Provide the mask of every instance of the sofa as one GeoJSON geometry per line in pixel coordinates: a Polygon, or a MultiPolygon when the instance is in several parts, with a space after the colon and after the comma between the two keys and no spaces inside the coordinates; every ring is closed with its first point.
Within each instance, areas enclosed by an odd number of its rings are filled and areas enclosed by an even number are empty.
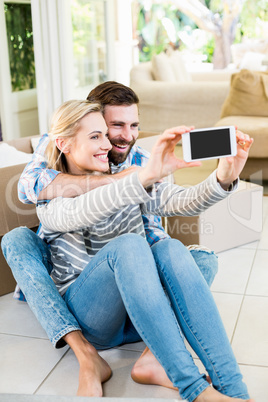
{"type": "Polygon", "coordinates": [[[250,150],[248,160],[241,174],[241,178],[261,183],[265,180],[268,180],[268,72],[258,71],[254,71],[246,69],[242,70],[232,75],[230,85],[230,89],[222,107],[220,120],[216,124],[216,126],[235,125],[242,131],[250,135],[255,140],[250,150]]]}
{"type": "Polygon", "coordinates": [[[227,71],[218,71],[198,73],[192,73],[187,76],[181,81],[170,80],[164,81],[156,80],[153,71],[152,62],[145,62],[134,66],[131,70],[130,75],[130,86],[138,94],[140,101],[139,109],[141,129],[147,131],[162,132],[167,128],[178,125],[193,125],[197,128],[202,128],[214,126],[220,118],[222,105],[229,91],[229,84],[231,73],[227,71]]]}
{"type": "MultiPolygon", "coordinates": [[[[3,235],[15,228],[21,226],[26,226],[34,230],[38,227],[38,220],[35,209],[35,205],[27,205],[23,204],[18,200],[17,191],[17,184],[20,176],[25,166],[25,163],[20,163],[9,166],[0,168],[0,187],[1,191],[0,212],[0,243],[1,243],[3,235]]],[[[0,249],[0,296],[10,292],[15,289],[15,281],[2,253],[0,249]]],[[[31,143],[31,136],[3,143],[9,145],[26,154],[31,154],[33,150],[31,143]]],[[[0,147],[3,145],[1,142],[0,147]]]]}
{"type": "Polygon", "coordinates": [[[249,158],[241,175],[244,180],[250,180],[261,184],[264,180],[268,180],[268,72],[256,72],[248,70],[235,71],[219,70],[209,72],[189,73],[185,69],[175,51],[175,62],[170,65],[172,57],[160,54],[153,58],[151,62],[141,63],[133,67],[130,73],[130,85],[140,98],[140,122],[142,130],[160,132],[169,127],[183,124],[188,125],[193,125],[197,128],[217,126],[235,125],[241,130],[254,138],[254,143],[250,151],[249,158]],[[181,77],[176,76],[178,70],[180,70],[181,77]]]}

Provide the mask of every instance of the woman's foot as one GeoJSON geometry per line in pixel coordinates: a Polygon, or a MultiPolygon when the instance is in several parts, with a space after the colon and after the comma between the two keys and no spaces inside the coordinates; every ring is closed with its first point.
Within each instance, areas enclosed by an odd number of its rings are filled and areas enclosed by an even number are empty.
{"type": "Polygon", "coordinates": [[[220,393],[213,388],[212,387],[208,387],[193,401],[196,402],[254,402],[254,400],[250,399],[246,401],[239,398],[235,398],[229,397],[220,393]]]}
{"type": "Polygon", "coordinates": [[[132,370],[131,375],[132,378],[135,382],[145,384],[158,385],[177,390],[169,379],[164,369],[154,356],[147,346],[146,348],[140,357],[135,364],[132,370]]]}
{"type": "Polygon", "coordinates": [[[112,372],[110,367],[106,361],[100,357],[95,348],[86,340],[81,331],[74,331],[65,335],[64,339],[71,348],[75,354],[78,360],[80,368],[79,371],[79,384],[77,394],[77,396],[98,397],[103,397],[102,383],[108,380],[111,376],[112,372]]]}
{"type": "Polygon", "coordinates": [[[80,359],[79,382],[77,396],[98,397],[102,397],[103,395],[102,384],[110,378],[112,373],[110,368],[108,364],[97,352],[94,348],[92,350],[91,344],[82,361],[80,359]]]}

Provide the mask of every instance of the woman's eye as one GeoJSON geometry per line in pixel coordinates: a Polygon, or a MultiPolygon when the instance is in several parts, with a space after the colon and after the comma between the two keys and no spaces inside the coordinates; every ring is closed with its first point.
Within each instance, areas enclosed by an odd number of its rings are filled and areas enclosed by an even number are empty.
{"type": "Polygon", "coordinates": [[[98,139],[98,135],[94,135],[96,136],[89,137],[92,139],[98,139]]]}

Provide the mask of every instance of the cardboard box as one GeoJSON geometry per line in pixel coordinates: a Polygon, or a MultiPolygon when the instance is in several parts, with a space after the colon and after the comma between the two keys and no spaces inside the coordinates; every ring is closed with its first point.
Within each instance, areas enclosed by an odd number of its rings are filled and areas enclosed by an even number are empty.
{"type": "MultiPolygon", "coordinates": [[[[22,164],[3,168],[0,168],[0,242],[2,242],[3,235],[16,227],[25,226],[32,229],[38,227],[38,218],[37,218],[35,205],[23,204],[19,201],[17,193],[17,184],[20,176],[24,168],[25,164],[22,164]]],[[[15,287],[15,281],[11,271],[0,249],[0,296],[13,291],[15,287]]],[[[9,142],[10,145],[14,146],[21,151],[30,153],[32,151],[30,137],[27,137],[9,142]]]]}
{"type": "Polygon", "coordinates": [[[200,244],[205,246],[216,252],[222,251],[255,241],[259,240],[262,230],[262,211],[263,187],[252,183],[240,181],[238,190],[227,198],[214,205],[206,211],[195,217],[172,217],[166,219],[166,229],[171,237],[178,239],[186,245],[195,244],[200,244]]]}

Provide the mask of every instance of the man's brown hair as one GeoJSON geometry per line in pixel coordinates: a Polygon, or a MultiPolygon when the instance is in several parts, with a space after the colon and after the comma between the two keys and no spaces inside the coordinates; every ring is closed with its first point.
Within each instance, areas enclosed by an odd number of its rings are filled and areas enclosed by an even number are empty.
{"type": "Polygon", "coordinates": [[[108,81],[99,85],[92,90],[88,95],[87,100],[91,102],[97,102],[101,104],[105,108],[106,105],[117,106],[130,106],[134,104],[138,105],[139,101],[138,97],[132,89],[120,83],[113,81],[108,81]]]}

